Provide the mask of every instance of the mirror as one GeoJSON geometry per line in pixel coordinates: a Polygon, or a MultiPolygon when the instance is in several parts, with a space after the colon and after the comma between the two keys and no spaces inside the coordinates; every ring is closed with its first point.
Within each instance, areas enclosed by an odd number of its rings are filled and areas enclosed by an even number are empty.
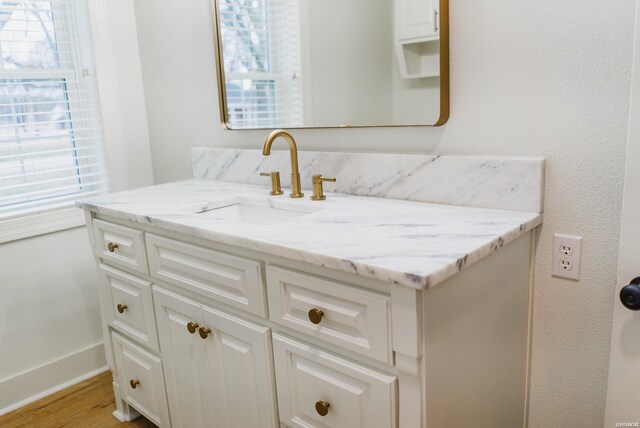
{"type": "Polygon", "coordinates": [[[213,0],[216,54],[221,121],[229,129],[298,128],[386,126],[442,125],[449,117],[448,3],[444,0],[213,0]]]}

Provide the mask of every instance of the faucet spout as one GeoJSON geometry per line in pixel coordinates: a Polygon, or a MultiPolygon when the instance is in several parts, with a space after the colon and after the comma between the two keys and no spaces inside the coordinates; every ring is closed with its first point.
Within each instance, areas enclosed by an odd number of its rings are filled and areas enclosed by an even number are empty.
{"type": "Polygon", "coordinates": [[[263,156],[269,156],[271,151],[271,147],[273,143],[277,138],[282,137],[289,144],[291,161],[291,172],[292,192],[290,195],[291,198],[301,198],[305,195],[301,191],[300,178],[298,162],[297,146],[293,137],[286,130],[278,129],[272,132],[267,138],[264,143],[263,150],[263,156]]]}

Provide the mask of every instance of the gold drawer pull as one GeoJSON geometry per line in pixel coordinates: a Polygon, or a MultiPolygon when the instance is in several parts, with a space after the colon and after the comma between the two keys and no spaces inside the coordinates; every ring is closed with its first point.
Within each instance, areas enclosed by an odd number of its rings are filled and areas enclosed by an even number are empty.
{"type": "Polygon", "coordinates": [[[322,320],[324,314],[322,310],[316,308],[312,308],[314,309],[309,310],[308,315],[310,321],[314,324],[319,324],[322,320]]]}
{"type": "Polygon", "coordinates": [[[128,308],[126,304],[118,304],[117,307],[117,309],[120,314],[124,313],[127,308],[128,308]]]}
{"type": "Polygon", "coordinates": [[[110,242],[109,242],[107,246],[109,252],[113,253],[118,247],[118,244],[117,244],[110,242]]]}
{"type": "Polygon", "coordinates": [[[325,401],[319,401],[315,403],[315,408],[318,414],[323,417],[327,415],[329,410],[330,404],[329,402],[325,401]]]}
{"type": "Polygon", "coordinates": [[[187,325],[187,331],[188,329],[189,333],[194,334],[198,328],[200,324],[192,322],[188,322],[187,325]]]}
{"type": "Polygon", "coordinates": [[[130,381],[130,385],[132,389],[136,389],[137,387],[140,383],[140,381],[136,379],[131,379],[130,381]]]}
{"type": "Polygon", "coordinates": [[[199,334],[202,339],[206,339],[211,331],[209,328],[201,327],[199,329],[199,334]]]}

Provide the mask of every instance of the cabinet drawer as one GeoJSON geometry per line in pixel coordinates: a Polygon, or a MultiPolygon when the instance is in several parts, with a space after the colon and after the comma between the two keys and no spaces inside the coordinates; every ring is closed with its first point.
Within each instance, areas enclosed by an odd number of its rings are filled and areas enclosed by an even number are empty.
{"type": "Polygon", "coordinates": [[[274,333],[273,337],[279,412],[282,422],[295,427],[370,428],[388,428],[397,426],[397,385],[396,378],[353,363],[283,336],[274,333]],[[322,416],[323,407],[327,410],[326,414],[322,416]]]}
{"type": "Polygon", "coordinates": [[[148,269],[146,261],[146,254],[143,239],[143,234],[141,231],[99,220],[94,220],[93,223],[95,234],[95,245],[96,256],[105,262],[117,266],[131,269],[134,271],[144,274],[148,274],[148,269]]]}
{"type": "Polygon", "coordinates": [[[100,265],[100,270],[104,277],[105,286],[107,287],[110,307],[109,320],[114,327],[153,349],[158,350],[158,343],[156,331],[156,326],[152,296],[151,283],[104,265],[100,265]]]}
{"type": "Polygon", "coordinates": [[[388,297],[352,287],[342,283],[274,266],[266,266],[270,319],[275,322],[311,336],[359,353],[386,363],[391,363],[390,328],[390,306],[388,297]]]}
{"type": "Polygon", "coordinates": [[[261,316],[266,317],[266,299],[261,270],[261,263],[209,249],[150,234],[147,234],[146,239],[151,275],[159,279],[216,300],[261,316]]]}
{"type": "Polygon", "coordinates": [[[122,398],[155,424],[159,426],[170,426],[169,421],[164,379],[161,361],[159,357],[143,349],[114,332],[112,336],[114,351],[122,398]]]}

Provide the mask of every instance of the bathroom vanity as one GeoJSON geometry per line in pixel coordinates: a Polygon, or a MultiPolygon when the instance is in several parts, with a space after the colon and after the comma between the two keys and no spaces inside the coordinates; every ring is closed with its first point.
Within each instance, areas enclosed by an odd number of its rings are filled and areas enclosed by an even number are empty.
{"type": "Polygon", "coordinates": [[[286,153],[279,152],[267,160],[254,151],[197,150],[193,150],[195,179],[102,196],[77,203],[86,210],[89,238],[99,267],[101,304],[107,360],[113,375],[117,418],[124,422],[142,414],[161,427],[435,427],[518,427],[524,424],[527,403],[532,261],[536,227],[541,224],[543,161],[539,159],[500,159],[300,152],[303,189],[310,197],[311,173],[323,173],[339,179],[323,201],[273,196],[259,171],[286,170],[286,153]],[[378,184],[367,178],[375,172],[378,184]],[[441,181],[426,181],[432,175],[441,181]]]}

